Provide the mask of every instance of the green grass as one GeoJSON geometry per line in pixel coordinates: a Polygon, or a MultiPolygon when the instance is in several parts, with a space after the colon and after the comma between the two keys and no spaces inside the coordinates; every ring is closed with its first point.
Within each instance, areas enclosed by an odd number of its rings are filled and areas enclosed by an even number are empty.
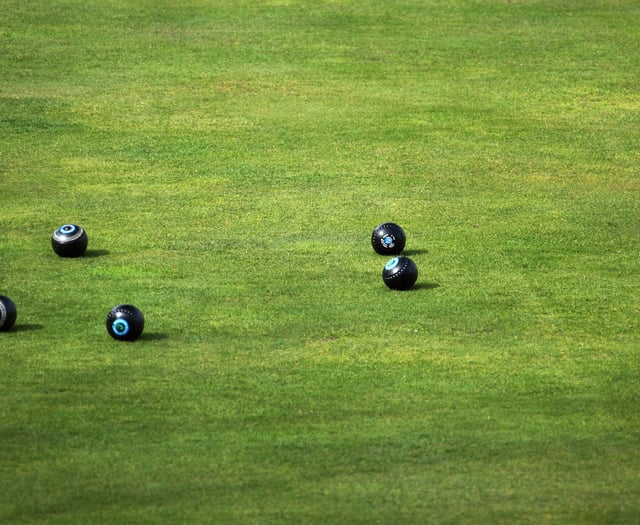
{"type": "Polygon", "coordinates": [[[449,0],[345,1],[36,1],[0,0],[0,291],[18,304],[18,321],[12,331],[0,334],[0,523],[431,523],[476,524],[637,523],[640,519],[640,184],[639,7],[635,1],[449,0]],[[370,230],[387,219],[400,223],[408,234],[407,253],[420,267],[418,286],[407,292],[387,291],[379,275],[386,260],[371,251],[370,230]],[[131,301],[146,314],[145,333],[133,344],[110,340],[103,323],[112,306],[131,301]],[[51,232],[68,221],[83,225],[91,238],[86,258],[60,260],[50,249],[51,232]]]}

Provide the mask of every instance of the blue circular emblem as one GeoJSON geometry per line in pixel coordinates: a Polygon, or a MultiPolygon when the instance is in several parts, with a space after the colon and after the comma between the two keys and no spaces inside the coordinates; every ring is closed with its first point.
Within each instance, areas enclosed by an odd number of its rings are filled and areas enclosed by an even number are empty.
{"type": "Polygon", "coordinates": [[[399,262],[399,258],[396,257],[388,261],[385,266],[385,270],[390,270],[395,267],[398,263],[399,262]]]}
{"type": "Polygon", "coordinates": [[[396,238],[391,235],[385,235],[382,239],[382,241],[383,245],[387,248],[393,247],[395,243],[395,239],[396,238]]]}
{"type": "Polygon", "coordinates": [[[129,323],[124,319],[118,319],[113,322],[112,326],[114,333],[120,336],[126,335],[130,329],[129,323]]]}
{"type": "Polygon", "coordinates": [[[60,228],[60,232],[66,235],[69,235],[75,232],[77,228],[74,224],[68,224],[61,227],[60,228]]]}

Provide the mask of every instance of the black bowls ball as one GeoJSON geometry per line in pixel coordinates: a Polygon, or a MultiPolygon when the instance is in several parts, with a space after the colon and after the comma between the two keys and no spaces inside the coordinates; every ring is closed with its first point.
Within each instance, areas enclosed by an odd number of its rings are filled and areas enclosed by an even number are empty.
{"type": "Polygon", "coordinates": [[[408,290],[414,285],[418,277],[418,269],[415,263],[409,258],[405,256],[399,256],[391,259],[386,263],[383,269],[382,276],[383,280],[387,287],[393,290],[408,290]]]}
{"type": "Polygon", "coordinates": [[[371,241],[372,247],[378,254],[385,255],[397,255],[401,253],[405,246],[406,238],[404,231],[399,225],[391,222],[387,222],[377,226],[372,232],[371,241]]]}
{"type": "Polygon", "coordinates": [[[5,296],[0,295],[0,331],[6,331],[10,330],[16,321],[17,313],[16,307],[12,300],[5,296]]]}
{"type": "Polygon", "coordinates": [[[112,338],[122,341],[134,341],[142,334],[144,327],[144,317],[141,311],[133,305],[127,304],[122,304],[113,308],[109,313],[106,320],[107,331],[112,338]]]}
{"type": "Polygon", "coordinates": [[[84,229],[78,225],[72,224],[66,224],[56,229],[53,234],[51,240],[53,250],[59,257],[79,257],[83,255],[86,250],[88,243],[88,238],[84,229]]]}

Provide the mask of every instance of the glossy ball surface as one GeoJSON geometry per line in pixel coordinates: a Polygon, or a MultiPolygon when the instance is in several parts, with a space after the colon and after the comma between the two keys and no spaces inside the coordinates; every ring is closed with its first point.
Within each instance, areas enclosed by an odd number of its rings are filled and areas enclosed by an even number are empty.
{"type": "Polygon", "coordinates": [[[123,304],[115,307],[110,311],[107,317],[106,322],[107,331],[112,338],[122,341],[134,341],[142,334],[144,327],[144,317],[141,311],[133,305],[127,304],[123,304]]]}
{"type": "Polygon", "coordinates": [[[17,317],[17,312],[16,307],[12,300],[5,296],[0,295],[0,331],[7,331],[11,329],[15,322],[17,317]]]}
{"type": "Polygon", "coordinates": [[[373,248],[378,254],[385,255],[397,255],[401,253],[405,246],[406,238],[404,231],[400,226],[394,223],[389,222],[378,225],[373,231],[371,237],[371,243],[373,248]]]}
{"type": "Polygon", "coordinates": [[[382,274],[383,280],[387,287],[394,290],[408,290],[414,285],[418,277],[418,269],[413,260],[405,256],[391,258],[385,265],[382,274]]]}
{"type": "Polygon", "coordinates": [[[88,238],[84,229],[78,225],[72,224],[66,224],[56,229],[53,234],[51,240],[53,250],[59,257],[80,257],[85,253],[88,243],[88,238]]]}

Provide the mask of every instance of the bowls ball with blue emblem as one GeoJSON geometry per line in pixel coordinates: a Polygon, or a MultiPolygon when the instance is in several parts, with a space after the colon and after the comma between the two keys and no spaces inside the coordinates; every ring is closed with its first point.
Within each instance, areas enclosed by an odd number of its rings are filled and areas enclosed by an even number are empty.
{"type": "Polygon", "coordinates": [[[414,285],[418,277],[418,269],[413,260],[405,256],[400,256],[390,259],[385,265],[382,272],[383,280],[387,287],[393,290],[408,290],[414,285]]]}
{"type": "Polygon", "coordinates": [[[140,310],[131,304],[122,304],[113,308],[109,313],[106,320],[107,331],[112,338],[121,341],[134,341],[142,334],[144,327],[144,316],[140,310]]]}
{"type": "Polygon", "coordinates": [[[9,298],[0,294],[0,331],[7,331],[11,329],[15,322],[17,317],[17,310],[15,305],[13,301],[9,298]]]}
{"type": "Polygon", "coordinates": [[[378,254],[385,255],[397,255],[401,253],[405,247],[406,239],[405,233],[399,225],[391,222],[386,222],[377,226],[373,231],[371,237],[371,243],[373,248],[378,254]]]}
{"type": "Polygon", "coordinates": [[[85,230],[80,226],[73,224],[66,224],[56,229],[53,234],[51,240],[52,247],[55,253],[61,257],[80,257],[85,253],[88,243],[88,237],[85,230]]]}

